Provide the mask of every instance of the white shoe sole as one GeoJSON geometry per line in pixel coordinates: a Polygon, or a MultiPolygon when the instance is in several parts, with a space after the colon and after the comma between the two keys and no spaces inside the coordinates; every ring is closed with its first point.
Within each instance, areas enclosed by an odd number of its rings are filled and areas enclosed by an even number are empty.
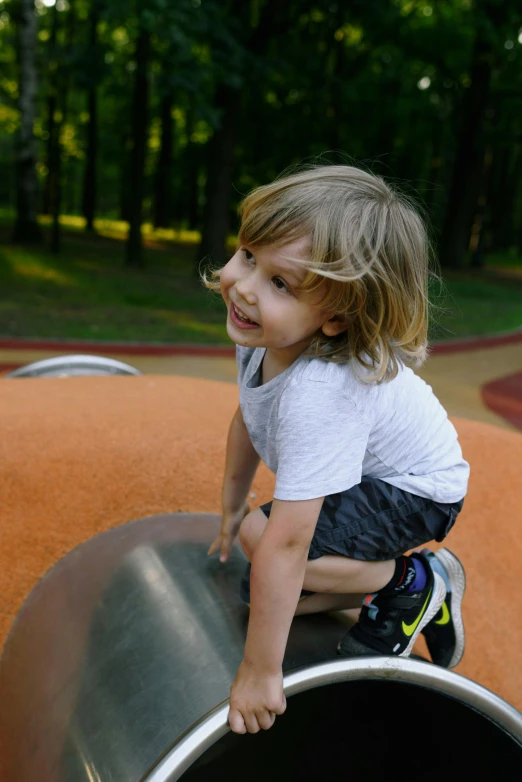
{"type": "Polygon", "coordinates": [[[462,601],[466,586],[466,578],[464,568],[459,560],[452,552],[445,548],[442,548],[434,553],[437,558],[442,564],[447,571],[450,583],[452,599],[451,602],[451,611],[452,619],[455,631],[456,643],[454,652],[448,666],[449,668],[453,668],[459,663],[462,658],[465,646],[465,634],[462,616],[462,601]]]}
{"type": "Polygon", "coordinates": [[[441,576],[434,572],[434,583],[433,592],[427,609],[423,617],[412,636],[408,645],[398,656],[405,657],[409,656],[418,637],[424,628],[433,618],[439,610],[446,596],[446,586],[441,576]]]}

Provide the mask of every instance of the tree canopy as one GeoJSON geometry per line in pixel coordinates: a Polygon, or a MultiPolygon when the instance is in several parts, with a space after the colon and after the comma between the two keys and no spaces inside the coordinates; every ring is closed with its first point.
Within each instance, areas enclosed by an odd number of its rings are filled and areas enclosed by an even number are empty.
{"type": "Polygon", "coordinates": [[[236,229],[235,209],[245,191],[269,180],[290,165],[314,159],[356,161],[391,179],[403,181],[428,212],[441,265],[480,264],[484,252],[522,246],[522,32],[519,4],[511,0],[361,0],[321,2],[309,0],[147,0],[0,0],[0,207],[17,209],[17,238],[40,240],[35,224],[36,211],[54,216],[53,248],[59,251],[59,213],[84,214],[87,230],[93,230],[95,216],[129,220],[126,262],[141,264],[141,222],[197,229],[203,234],[199,253],[221,262],[227,233],[236,229]]]}

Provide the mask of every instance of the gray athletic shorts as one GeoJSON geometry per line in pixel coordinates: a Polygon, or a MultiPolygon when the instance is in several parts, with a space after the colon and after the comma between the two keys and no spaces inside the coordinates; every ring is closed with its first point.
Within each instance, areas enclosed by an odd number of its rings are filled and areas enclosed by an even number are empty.
{"type": "MultiPolygon", "coordinates": [[[[316,559],[328,554],[366,561],[383,561],[395,559],[409,550],[423,545],[433,540],[440,542],[445,538],[453,526],[458,514],[462,508],[464,500],[453,503],[440,503],[415,495],[379,480],[365,477],[360,483],[346,491],[326,496],[321,509],[309,552],[308,559],[316,559]]],[[[262,511],[269,517],[272,501],[261,506],[262,511]]]]}

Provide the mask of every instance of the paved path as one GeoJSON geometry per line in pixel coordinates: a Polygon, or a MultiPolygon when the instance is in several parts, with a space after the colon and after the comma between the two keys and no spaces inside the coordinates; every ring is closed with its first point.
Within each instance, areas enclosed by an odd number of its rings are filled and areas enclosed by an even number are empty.
{"type": "MultiPolygon", "coordinates": [[[[460,341],[436,345],[428,361],[418,374],[430,384],[450,415],[491,423],[506,429],[522,429],[522,332],[502,337],[460,341]]],[[[59,343],[0,339],[0,376],[14,368],[45,358],[82,352],[108,356],[130,364],[145,374],[185,376],[233,383],[237,380],[233,348],[218,348],[132,345],[76,344],[63,345],[59,343]]]]}
{"type": "Polygon", "coordinates": [[[513,431],[516,427],[508,420],[486,406],[482,391],[483,386],[495,380],[499,380],[516,372],[522,371],[522,341],[519,343],[490,347],[477,350],[446,354],[433,355],[419,373],[433,388],[436,394],[450,415],[491,423],[513,431]]]}

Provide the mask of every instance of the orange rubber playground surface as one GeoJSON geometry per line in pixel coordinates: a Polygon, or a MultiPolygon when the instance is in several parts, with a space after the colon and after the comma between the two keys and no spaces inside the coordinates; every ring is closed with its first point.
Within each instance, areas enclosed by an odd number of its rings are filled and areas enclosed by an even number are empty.
{"type": "MultiPolygon", "coordinates": [[[[142,376],[17,379],[0,378],[0,415],[2,434],[2,513],[0,555],[0,647],[26,596],[50,567],[75,547],[100,532],[130,520],[165,512],[220,512],[220,493],[227,429],[238,399],[233,351],[116,345],[105,347],[4,339],[0,344],[0,373],[45,357],[75,353],[91,353],[119,358],[144,372],[142,376]]],[[[455,551],[466,567],[468,584],[463,606],[467,638],[466,653],[457,671],[493,690],[522,711],[522,669],[519,663],[522,644],[522,591],[519,587],[522,556],[522,333],[437,347],[420,374],[433,387],[457,427],[464,453],[472,468],[469,492],[459,521],[443,544],[455,551]]],[[[274,478],[262,467],[254,482],[255,505],[270,499],[274,478]]],[[[419,641],[417,653],[427,653],[419,641]]]]}

